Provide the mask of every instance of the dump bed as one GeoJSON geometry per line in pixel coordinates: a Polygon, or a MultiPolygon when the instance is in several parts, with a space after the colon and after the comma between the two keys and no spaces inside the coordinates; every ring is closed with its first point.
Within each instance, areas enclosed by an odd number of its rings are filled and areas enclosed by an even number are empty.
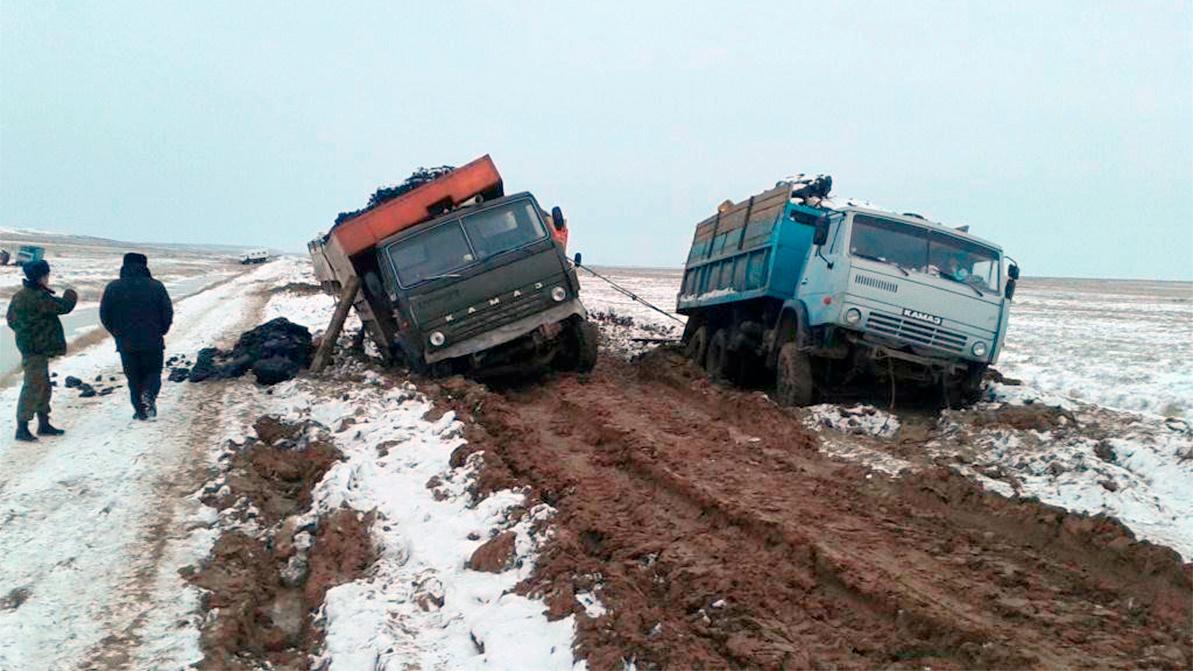
{"type": "Polygon", "coordinates": [[[317,278],[328,292],[337,293],[349,276],[364,274],[376,268],[376,260],[369,254],[381,240],[433,218],[443,212],[479,196],[489,199],[502,196],[502,177],[488,154],[430,182],[419,186],[393,199],[339,223],[331,231],[308,244],[317,278]]]}
{"type": "Polygon", "coordinates": [[[490,157],[486,155],[434,180],[335,226],[328,235],[338,243],[344,254],[350,257],[374,246],[380,241],[405,229],[427,220],[478,195],[484,194],[501,195],[502,179],[490,157]]]}
{"type": "Polygon", "coordinates": [[[792,208],[804,209],[790,203],[791,184],[784,183],[741,202],[724,206],[714,215],[698,223],[685,266],[685,274],[677,302],[677,310],[683,314],[705,306],[769,296],[784,298],[791,296],[811,243],[811,227],[789,219],[792,208]]]}

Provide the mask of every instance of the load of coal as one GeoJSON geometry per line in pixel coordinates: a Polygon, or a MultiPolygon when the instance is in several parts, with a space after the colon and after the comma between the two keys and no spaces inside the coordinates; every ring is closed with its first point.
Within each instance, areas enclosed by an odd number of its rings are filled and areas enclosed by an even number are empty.
{"type": "Polygon", "coordinates": [[[443,165],[437,167],[427,168],[421,167],[414,171],[405,181],[398,185],[378,188],[369,199],[366,207],[353,211],[340,213],[336,218],[333,228],[344,221],[369,211],[412,190],[447,174],[454,170],[454,166],[443,165]]]}
{"type": "Polygon", "coordinates": [[[297,375],[300,370],[308,365],[312,354],[312,339],[308,328],[279,317],[242,334],[230,352],[211,347],[200,350],[194,364],[190,369],[187,377],[192,383],[212,379],[227,379],[240,377],[251,370],[259,384],[270,385],[291,379],[297,375]]]}

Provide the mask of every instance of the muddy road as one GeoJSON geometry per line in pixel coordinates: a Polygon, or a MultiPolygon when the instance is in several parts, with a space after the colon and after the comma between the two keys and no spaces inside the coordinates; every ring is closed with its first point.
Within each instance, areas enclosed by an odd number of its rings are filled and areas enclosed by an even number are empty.
{"type": "Polygon", "coordinates": [[[1077,515],[1030,500],[1011,500],[985,491],[941,465],[904,478],[891,478],[823,455],[795,411],[776,407],[762,394],[717,387],[674,352],[657,350],[634,362],[606,355],[591,376],[559,376],[538,385],[496,391],[456,378],[424,387],[441,406],[454,408],[471,428],[461,452],[483,450],[486,466],[477,485],[483,491],[528,484],[536,498],[557,507],[556,538],[541,555],[537,571],[519,590],[545,597],[554,618],[579,613],[577,652],[595,669],[714,668],[1186,668],[1193,663],[1190,640],[1193,565],[1183,565],[1174,550],[1135,541],[1127,529],[1112,519],[1077,515]],[[573,595],[595,590],[608,612],[588,617],[573,595]]]}

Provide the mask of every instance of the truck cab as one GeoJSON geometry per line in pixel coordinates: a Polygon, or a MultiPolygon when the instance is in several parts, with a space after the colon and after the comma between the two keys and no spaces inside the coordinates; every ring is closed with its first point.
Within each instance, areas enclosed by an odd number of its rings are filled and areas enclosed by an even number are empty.
{"type": "Polygon", "coordinates": [[[401,327],[395,343],[405,359],[429,366],[452,361],[466,362],[468,368],[489,369],[502,365],[513,366],[524,360],[550,359],[555,356],[555,340],[574,337],[587,315],[579,298],[579,279],[556,236],[550,232],[549,218],[530,193],[520,193],[453,212],[387,238],[377,246],[384,293],[401,327]]]}
{"type": "Polygon", "coordinates": [[[690,259],[678,308],[690,316],[685,338],[690,354],[703,357],[713,375],[729,378],[743,377],[741,368],[759,367],[774,376],[777,398],[787,404],[808,404],[819,392],[864,380],[938,387],[957,401],[976,397],[985,368],[998,360],[1019,269],[1007,261],[1000,247],[957,228],[948,227],[914,214],[889,212],[868,205],[786,197],[792,186],[781,184],[775,189],[750,199],[771,206],[761,222],[745,216],[739,249],[718,255],[715,235],[704,259],[690,259]]]}

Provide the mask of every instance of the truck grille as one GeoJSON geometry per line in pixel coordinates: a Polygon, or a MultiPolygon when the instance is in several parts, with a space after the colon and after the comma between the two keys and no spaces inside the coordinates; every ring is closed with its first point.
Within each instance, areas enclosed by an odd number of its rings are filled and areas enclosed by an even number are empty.
{"type": "Polygon", "coordinates": [[[893,293],[896,293],[898,289],[898,283],[883,280],[866,275],[858,274],[854,274],[854,282],[860,285],[866,286],[893,293]]]}
{"type": "Polygon", "coordinates": [[[513,292],[506,292],[494,298],[501,302],[494,304],[487,301],[456,312],[451,320],[437,319],[434,323],[442,326],[449,343],[462,341],[490,330],[543,311],[555,305],[549,295],[552,287],[563,283],[561,278],[553,278],[554,282],[546,280],[542,282],[523,287],[518,290],[519,296],[513,296],[513,292]]]}
{"type": "Polygon", "coordinates": [[[866,323],[868,329],[874,333],[894,337],[914,345],[932,347],[958,353],[963,353],[967,339],[965,335],[947,330],[924,322],[879,311],[871,311],[866,323]]]}

